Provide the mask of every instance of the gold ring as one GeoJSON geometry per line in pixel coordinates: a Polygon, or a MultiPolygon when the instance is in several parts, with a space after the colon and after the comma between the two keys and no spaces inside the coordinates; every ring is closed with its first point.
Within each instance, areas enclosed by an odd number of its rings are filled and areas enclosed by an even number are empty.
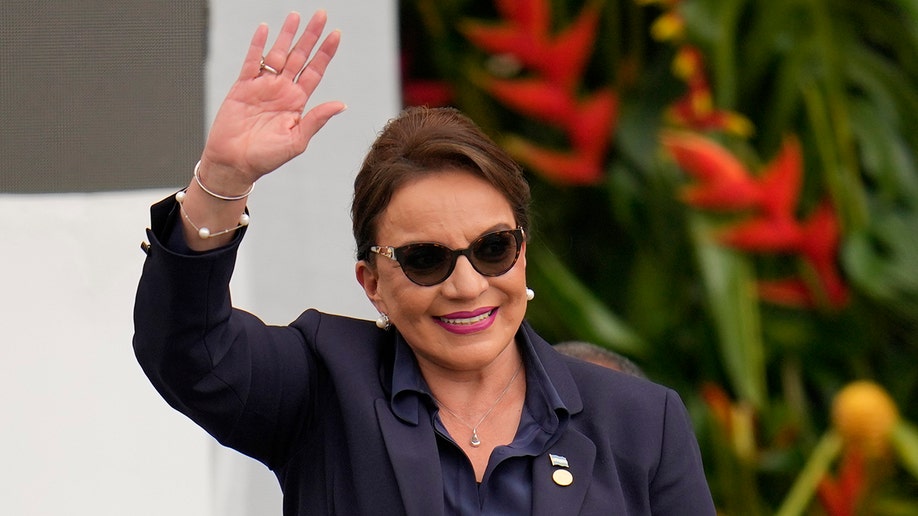
{"type": "Polygon", "coordinates": [[[266,58],[262,57],[260,62],[259,69],[259,73],[266,71],[270,72],[278,76],[280,72],[275,68],[265,63],[265,59],[266,58]]]}

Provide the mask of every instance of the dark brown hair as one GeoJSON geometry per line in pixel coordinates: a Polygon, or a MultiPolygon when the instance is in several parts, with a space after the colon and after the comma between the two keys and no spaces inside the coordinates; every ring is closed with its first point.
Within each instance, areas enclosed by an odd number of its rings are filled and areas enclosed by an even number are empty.
{"type": "Polygon", "coordinates": [[[458,169],[468,171],[484,179],[504,196],[511,206],[518,226],[529,229],[529,212],[530,190],[519,165],[468,118],[456,109],[413,107],[405,110],[397,117],[389,121],[371,147],[355,180],[351,214],[358,259],[367,259],[370,246],[375,244],[377,219],[386,208],[395,191],[412,180],[448,169],[458,169]]]}

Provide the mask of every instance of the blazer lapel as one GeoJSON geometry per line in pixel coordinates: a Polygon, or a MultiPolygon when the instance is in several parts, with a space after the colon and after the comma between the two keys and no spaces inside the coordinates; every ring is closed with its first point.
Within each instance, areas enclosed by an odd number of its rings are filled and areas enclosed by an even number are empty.
{"type": "MultiPolygon", "coordinates": [[[[422,418],[416,426],[403,422],[394,415],[385,399],[377,399],[375,405],[380,427],[395,474],[402,500],[409,516],[438,516],[443,514],[443,489],[435,433],[428,419],[422,418]]],[[[385,512],[386,508],[380,507],[380,512],[385,512]]]]}
{"type": "Polygon", "coordinates": [[[587,491],[591,483],[596,455],[595,444],[579,432],[567,430],[555,444],[545,453],[535,458],[532,471],[533,499],[533,516],[551,516],[561,514],[579,514],[587,491]],[[566,486],[565,473],[561,473],[555,478],[555,471],[566,470],[570,483],[566,486]],[[553,464],[552,456],[556,456],[554,463],[563,463],[566,459],[567,467],[553,464]]]}

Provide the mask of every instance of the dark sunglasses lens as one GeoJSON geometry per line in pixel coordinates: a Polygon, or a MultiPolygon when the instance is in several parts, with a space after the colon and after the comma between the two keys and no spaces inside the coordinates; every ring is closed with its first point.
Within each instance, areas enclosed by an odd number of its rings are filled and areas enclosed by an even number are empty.
{"type": "Polygon", "coordinates": [[[423,285],[432,285],[444,280],[448,274],[450,267],[450,252],[447,248],[434,244],[417,244],[407,246],[400,250],[399,262],[405,274],[414,282],[423,285]]]}
{"type": "Polygon", "coordinates": [[[485,235],[475,242],[472,247],[473,265],[481,274],[495,276],[505,273],[514,265],[519,251],[518,243],[514,231],[501,231],[485,235]]]}

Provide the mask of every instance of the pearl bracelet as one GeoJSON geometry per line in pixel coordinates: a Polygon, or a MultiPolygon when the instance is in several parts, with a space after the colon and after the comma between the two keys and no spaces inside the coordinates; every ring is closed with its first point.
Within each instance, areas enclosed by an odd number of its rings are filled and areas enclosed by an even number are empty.
{"type": "Polygon", "coordinates": [[[244,199],[250,195],[254,188],[254,182],[245,193],[237,196],[227,196],[216,193],[207,188],[204,184],[199,175],[199,168],[201,164],[200,160],[195,164],[193,175],[196,182],[201,189],[206,193],[215,198],[226,201],[235,201],[244,199]]]}
{"type": "Polygon", "coordinates": [[[244,213],[239,218],[238,226],[226,229],[213,233],[206,227],[198,227],[190,218],[185,210],[184,211],[183,203],[186,197],[186,192],[183,190],[176,193],[175,198],[179,205],[180,210],[183,216],[193,228],[197,231],[198,235],[201,239],[207,239],[229,233],[237,230],[248,225],[249,223],[249,218],[248,214],[244,213]]]}

